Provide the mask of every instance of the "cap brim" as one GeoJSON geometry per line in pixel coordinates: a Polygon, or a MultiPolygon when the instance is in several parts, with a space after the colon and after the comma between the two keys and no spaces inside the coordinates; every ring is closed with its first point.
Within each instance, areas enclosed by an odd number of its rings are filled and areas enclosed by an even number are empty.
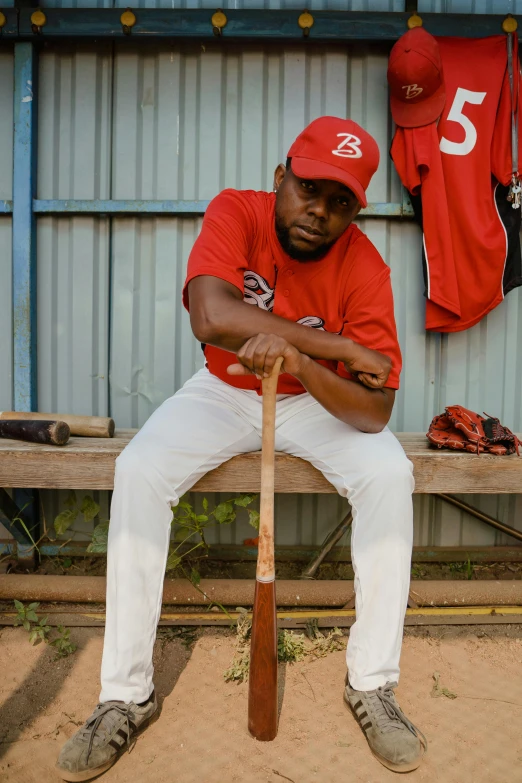
{"type": "Polygon", "coordinates": [[[397,125],[404,128],[412,128],[424,126],[436,121],[442,114],[445,104],[446,96],[443,84],[433,95],[416,104],[411,103],[407,103],[390,95],[390,104],[392,116],[397,125]]]}
{"type": "Polygon", "coordinates": [[[306,179],[324,179],[337,181],[349,188],[355,195],[362,206],[367,207],[367,201],[365,192],[358,180],[350,174],[339,168],[330,164],[302,157],[291,157],[291,168],[293,173],[297,176],[306,179]]]}

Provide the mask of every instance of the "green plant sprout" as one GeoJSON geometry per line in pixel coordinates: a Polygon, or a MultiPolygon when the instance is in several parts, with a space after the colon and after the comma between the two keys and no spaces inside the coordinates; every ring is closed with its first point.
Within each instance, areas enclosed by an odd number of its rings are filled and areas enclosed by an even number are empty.
{"type": "Polygon", "coordinates": [[[17,613],[13,624],[16,626],[21,625],[29,634],[29,641],[33,646],[38,644],[44,642],[55,648],[56,654],[56,659],[65,657],[75,652],[78,647],[70,641],[70,630],[61,625],[57,627],[58,636],[53,639],[49,638],[52,631],[51,627],[47,625],[48,618],[39,618],[35,610],[40,606],[39,602],[34,602],[26,606],[18,600],[13,600],[17,613]]]}
{"type": "MultiPolygon", "coordinates": [[[[244,494],[237,497],[231,498],[221,502],[213,509],[209,511],[209,503],[206,497],[202,500],[203,514],[197,514],[192,504],[187,501],[184,496],[173,510],[172,524],[173,534],[166,563],[166,571],[175,570],[197,550],[209,550],[205,535],[208,529],[217,525],[228,525],[234,522],[240,509],[247,511],[249,524],[257,530],[259,526],[259,513],[256,509],[247,508],[258,498],[257,494],[244,494]]],[[[87,553],[107,553],[109,526],[109,521],[105,520],[100,522],[94,529],[92,539],[87,549],[87,553]]],[[[189,576],[183,572],[195,586],[199,586],[200,576],[198,571],[193,565],[189,576]]],[[[69,511],[64,511],[64,519],[69,520],[69,511]]]]}

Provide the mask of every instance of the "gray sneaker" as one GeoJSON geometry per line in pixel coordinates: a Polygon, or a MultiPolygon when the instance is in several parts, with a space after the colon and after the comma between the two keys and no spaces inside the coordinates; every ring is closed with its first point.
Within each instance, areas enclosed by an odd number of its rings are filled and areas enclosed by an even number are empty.
{"type": "Polygon", "coordinates": [[[87,781],[101,774],[111,767],[127,748],[130,749],[137,734],[149,724],[159,709],[154,691],[146,703],[140,706],[132,702],[128,704],[120,701],[111,701],[99,704],[83,726],[64,745],[57,760],[56,769],[59,775],[66,781],[87,781]]]}
{"type": "Polygon", "coordinates": [[[409,772],[418,767],[427,748],[427,740],[420,730],[411,723],[401,710],[396,700],[393,689],[398,685],[394,682],[389,682],[384,686],[371,691],[358,691],[351,688],[347,675],[344,698],[364,732],[372,753],[387,768],[396,772],[409,772]]]}

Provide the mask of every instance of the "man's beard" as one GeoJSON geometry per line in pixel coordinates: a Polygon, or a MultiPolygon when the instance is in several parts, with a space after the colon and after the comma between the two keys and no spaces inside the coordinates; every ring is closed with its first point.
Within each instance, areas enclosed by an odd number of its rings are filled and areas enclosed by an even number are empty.
{"type": "Polygon", "coordinates": [[[289,229],[278,219],[276,214],[275,223],[275,229],[277,237],[285,253],[293,259],[299,261],[312,261],[319,260],[325,256],[334,244],[334,242],[328,243],[311,250],[301,250],[294,245],[290,237],[289,229]]]}

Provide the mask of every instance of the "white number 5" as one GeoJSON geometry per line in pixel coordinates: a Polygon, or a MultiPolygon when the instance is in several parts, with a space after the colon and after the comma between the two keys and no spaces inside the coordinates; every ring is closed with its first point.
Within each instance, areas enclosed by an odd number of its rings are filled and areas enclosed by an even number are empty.
{"type": "Polygon", "coordinates": [[[442,136],[440,143],[440,150],[447,154],[464,156],[468,154],[474,149],[477,139],[477,131],[471,120],[462,113],[465,103],[480,105],[486,96],[487,92],[477,92],[458,87],[455,97],[447,118],[448,121],[456,122],[463,127],[465,134],[464,142],[453,142],[442,136]]]}

